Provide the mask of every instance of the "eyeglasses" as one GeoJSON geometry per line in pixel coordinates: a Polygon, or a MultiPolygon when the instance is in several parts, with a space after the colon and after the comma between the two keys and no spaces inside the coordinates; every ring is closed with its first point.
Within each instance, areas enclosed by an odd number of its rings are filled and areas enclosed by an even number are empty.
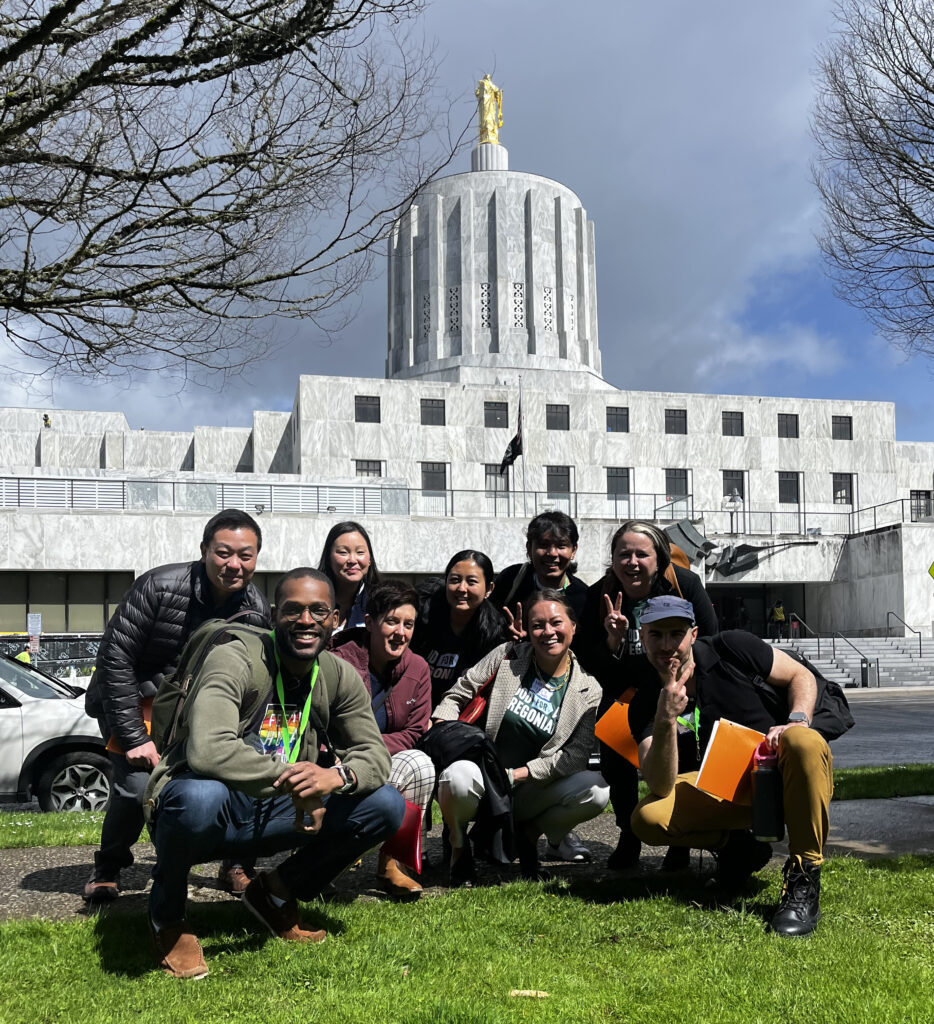
{"type": "Polygon", "coordinates": [[[301,605],[290,602],[284,606],[277,614],[280,619],[288,621],[300,620],[306,611],[314,621],[320,624],[324,623],[335,610],[325,604],[301,605]]]}

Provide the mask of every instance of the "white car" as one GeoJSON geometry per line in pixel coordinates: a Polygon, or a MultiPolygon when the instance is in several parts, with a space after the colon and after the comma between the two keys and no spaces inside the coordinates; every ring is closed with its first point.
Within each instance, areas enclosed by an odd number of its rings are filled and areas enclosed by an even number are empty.
{"type": "Polygon", "coordinates": [[[42,810],[98,810],[105,806],[110,794],[110,763],[96,721],[84,711],[84,691],[5,655],[0,655],[0,800],[27,800],[36,797],[42,810]]]}

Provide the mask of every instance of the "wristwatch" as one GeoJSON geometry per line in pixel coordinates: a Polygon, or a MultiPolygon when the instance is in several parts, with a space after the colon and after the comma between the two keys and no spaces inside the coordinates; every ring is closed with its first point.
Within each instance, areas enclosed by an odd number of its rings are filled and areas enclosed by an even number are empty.
{"type": "Polygon", "coordinates": [[[787,720],[788,724],[804,724],[808,727],[810,727],[811,721],[810,717],[803,711],[794,711],[789,714],[787,720]]]}
{"type": "Polygon", "coordinates": [[[348,794],[353,792],[357,787],[357,779],[352,770],[341,764],[334,766],[341,777],[343,784],[332,792],[339,794],[348,794]]]}

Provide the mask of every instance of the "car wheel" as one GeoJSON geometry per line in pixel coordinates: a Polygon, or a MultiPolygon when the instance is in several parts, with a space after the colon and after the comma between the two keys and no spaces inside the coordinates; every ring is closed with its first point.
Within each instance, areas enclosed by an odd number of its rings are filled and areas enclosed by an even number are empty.
{"type": "Polygon", "coordinates": [[[39,777],[35,793],[42,811],[87,811],[104,809],[110,797],[110,766],[107,758],[100,754],[80,751],[63,754],[51,761],[39,777]]]}

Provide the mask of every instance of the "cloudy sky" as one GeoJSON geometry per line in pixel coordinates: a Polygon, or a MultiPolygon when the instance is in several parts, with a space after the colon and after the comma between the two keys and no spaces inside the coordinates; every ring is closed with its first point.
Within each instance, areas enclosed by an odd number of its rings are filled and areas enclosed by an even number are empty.
{"type": "MultiPolygon", "coordinates": [[[[555,178],[575,190],[596,225],[600,337],[605,377],[618,387],[895,401],[899,439],[934,440],[934,362],[908,360],[876,338],[862,316],[835,297],[822,272],[815,240],[821,216],[808,165],[815,151],[809,132],[817,50],[831,32],[830,0],[786,0],[781,4],[727,0],[665,0],[652,4],[623,0],[581,0],[575,6],[553,0],[435,0],[418,25],[441,57],[442,88],[455,100],[454,114],[463,124],[474,118],[476,80],[489,70],[504,93],[503,141],[512,168],[555,178]]],[[[132,427],[190,429],[197,424],[250,425],[253,408],[290,410],[299,372],[382,376],[385,344],[385,289],[382,259],[377,261],[377,277],[359,293],[356,319],[330,341],[309,324],[292,324],[279,331],[280,351],[222,390],[193,387],[181,392],[161,379],[137,381],[132,387],[55,383],[52,396],[0,384],[0,404],[125,410],[132,427]]],[[[468,152],[456,158],[452,172],[469,169],[468,152]]]]}

